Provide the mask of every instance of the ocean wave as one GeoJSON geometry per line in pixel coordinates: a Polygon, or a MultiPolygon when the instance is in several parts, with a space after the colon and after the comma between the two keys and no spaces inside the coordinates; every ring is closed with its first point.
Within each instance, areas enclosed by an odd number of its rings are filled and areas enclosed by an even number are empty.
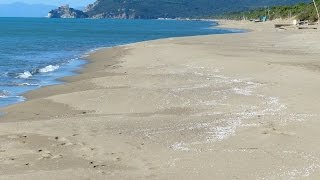
{"type": "Polygon", "coordinates": [[[9,96],[10,94],[10,92],[4,90],[0,90],[0,98],[4,98],[9,96]]]}
{"type": "Polygon", "coordinates": [[[87,58],[92,54],[102,49],[109,48],[107,47],[100,47],[92,49],[91,49],[85,53],[80,56],[80,58],[82,58],[86,59],[87,58]]]}
{"type": "Polygon", "coordinates": [[[39,86],[39,84],[33,83],[17,83],[19,84],[15,84],[15,86],[39,86]]]}
{"type": "Polygon", "coordinates": [[[55,71],[61,67],[58,65],[49,65],[43,68],[37,69],[39,70],[29,71],[25,71],[22,73],[17,73],[19,74],[15,77],[18,78],[23,79],[27,79],[31,77],[36,74],[41,73],[46,73],[55,71]]]}
{"type": "Polygon", "coordinates": [[[27,79],[31,77],[32,77],[32,73],[28,71],[26,71],[22,73],[18,73],[20,74],[16,77],[19,78],[23,79],[27,79]]]}
{"type": "Polygon", "coordinates": [[[52,72],[60,68],[60,66],[58,65],[49,65],[43,68],[39,69],[39,73],[45,73],[52,72]]]}
{"type": "Polygon", "coordinates": [[[6,86],[10,87],[19,86],[40,86],[40,84],[34,83],[29,83],[26,82],[22,83],[0,83],[0,86],[6,86]]]}

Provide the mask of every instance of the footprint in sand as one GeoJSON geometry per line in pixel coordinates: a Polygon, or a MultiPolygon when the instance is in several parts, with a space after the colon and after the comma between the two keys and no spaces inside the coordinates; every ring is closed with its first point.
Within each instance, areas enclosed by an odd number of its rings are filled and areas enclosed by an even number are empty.
{"type": "Polygon", "coordinates": [[[96,164],[94,163],[96,162],[92,161],[89,163],[94,166],[91,167],[96,168],[100,167],[104,167],[107,166],[103,164],[103,165],[96,164]]]}
{"type": "Polygon", "coordinates": [[[50,151],[48,151],[38,150],[38,152],[42,152],[40,160],[41,159],[52,159],[53,156],[50,151]]]}
{"type": "Polygon", "coordinates": [[[62,143],[58,144],[56,145],[58,146],[66,146],[75,145],[73,143],[69,142],[69,140],[63,137],[59,137],[58,136],[54,137],[55,140],[62,143]]]}
{"type": "Polygon", "coordinates": [[[43,152],[40,159],[58,159],[63,158],[63,155],[59,154],[60,155],[54,155],[49,151],[42,151],[42,150],[39,152],[43,152]]]}

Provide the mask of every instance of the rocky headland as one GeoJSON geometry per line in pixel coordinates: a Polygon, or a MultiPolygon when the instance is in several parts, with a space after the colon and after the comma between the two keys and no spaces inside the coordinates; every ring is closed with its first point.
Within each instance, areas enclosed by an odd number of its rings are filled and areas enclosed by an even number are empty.
{"type": "Polygon", "coordinates": [[[64,5],[66,6],[62,6],[57,9],[51,10],[48,14],[48,18],[88,18],[89,16],[87,14],[80,10],[74,9],[69,7],[69,5],[64,5]]]}

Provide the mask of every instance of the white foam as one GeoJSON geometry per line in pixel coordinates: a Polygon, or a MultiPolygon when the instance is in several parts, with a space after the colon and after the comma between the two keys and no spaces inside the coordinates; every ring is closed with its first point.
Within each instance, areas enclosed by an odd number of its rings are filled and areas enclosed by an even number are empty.
{"type": "Polygon", "coordinates": [[[82,57],[79,58],[84,58],[84,59],[88,57],[92,54],[102,49],[110,48],[108,47],[98,47],[100,48],[91,49],[91,50],[87,52],[80,56],[82,57]]]}
{"type": "Polygon", "coordinates": [[[0,98],[3,98],[7,97],[7,96],[0,94],[0,98]]]}
{"type": "Polygon", "coordinates": [[[49,65],[39,70],[40,73],[45,73],[54,71],[60,68],[59,67],[58,65],[49,65]]]}
{"type": "Polygon", "coordinates": [[[175,143],[169,147],[176,151],[189,151],[190,150],[187,146],[186,148],[186,144],[182,142],[177,142],[175,143]]]}
{"type": "Polygon", "coordinates": [[[0,93],[0,98],[8,98],[6,97],[10,96],[10,92],[5,90],[1,90],[0,93]]]}
{"type": "Polygon", "coordinates": [[[39,84],[25,83],[22,83],[18,84],[15,85],[19,86],[39,86],[39,84]]]}
{"type": "Polygon", "coordinates": [[[241,95],[250,96],[252,95],[253,91],[247,87],[241,88],[236,87],[231,90],[233,90],[235,94],[241,95]]]}
{"type": "Polygon", "coordinates": [[[27,71],[24,72],[19,74],[18,77],[19,78],[26,79],[32,77],[32,76],[31,72],[27,71]]]}

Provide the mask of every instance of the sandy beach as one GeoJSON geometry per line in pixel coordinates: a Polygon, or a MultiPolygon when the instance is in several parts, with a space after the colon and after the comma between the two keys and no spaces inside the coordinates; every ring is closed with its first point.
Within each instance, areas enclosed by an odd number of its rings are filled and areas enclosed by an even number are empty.
{"type": "Polygon", "coordinates": [[[250,29],[248,33],[229,34],[174,38],[143,42],[99,50],[88,57],[90,63],[76,76],[65,78],[66,84],[46,87],[26,94],[28,101],[1,109],[6,114],[0,117],[0,179],[175,179],[286,179],[319,179],[320,175],[320,110],[320,34],[320,30],[274,29],[274,22],[260,23],[233,21],[220,21],[222,28],[231,28],[250,29]]]}

